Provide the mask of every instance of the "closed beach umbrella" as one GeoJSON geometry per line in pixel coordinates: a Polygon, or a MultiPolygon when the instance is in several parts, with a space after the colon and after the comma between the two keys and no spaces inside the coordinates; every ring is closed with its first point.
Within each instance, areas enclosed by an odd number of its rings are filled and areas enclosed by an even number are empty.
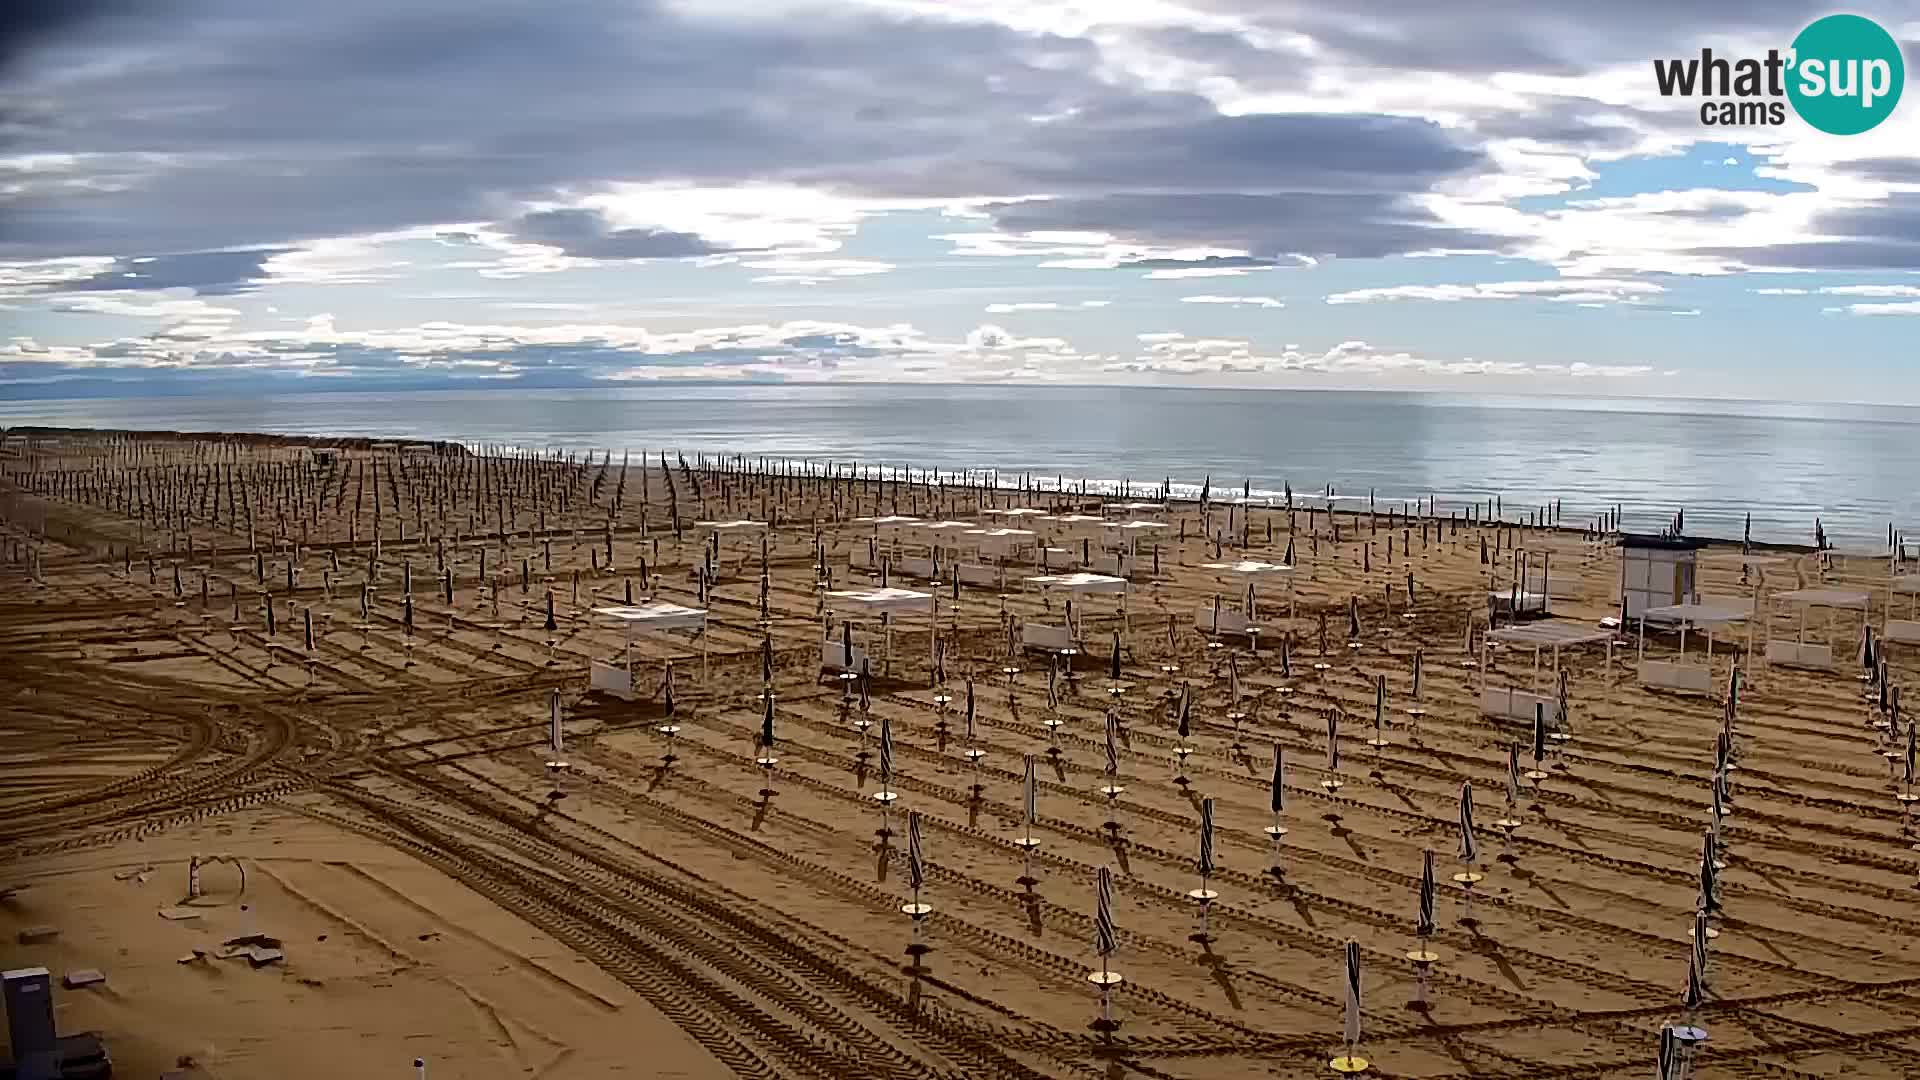
{"type": "Polygon", "coordinates": [[[1349,1047],[1357,1045],[1361,1035],[1361,983],[1360,950],[1356,940],[1348,939],[1344,951],[1344,1038],[1349,1047]]]}
{"type": "Polygon", "coordinates": [[[1203,881],[1211,876],[1215,869],[1214,858],[1214,833],[1213,810],[1214,800],[1209,797],[1202,799],[1198,857],[1196,864],[1196,868],[1203,881]]]}
{"type": "Polygon", "coordinates": [[[1432,937],[1435,932],[1435,886],[1434,853],[1429,849],[1423,852],[1423,870],[1418,893],[1418,904],[1416,922],[1416,936],[1423,940],[1432,937]]]}
{"type": "Polygon", "coordinates": [[[1508,748],[1507,763],[1507,800],[1510,806],[1519,802],[1520,785],[1519,748],[1517,744],[1510,744],[1508,748]]]}
{"type": "Polygon", "coordinates": [[[1478,849],[1474,834],[1472,786],[1470,782],[1463,782],[1459,798],[1459,814],[1460,840],[1459,856],[1462,863],[1472,864],[1478,860],[1478,849]]]}
{"type": "Polygon", "coordinates": [[[1337,773],[1340,762],[1338,732],[1339,722],[1339,713],[1335,710],[1330,710],[1327,716],[1327,767],[1329,771],[1337,773]]]}
{"type": "Polygon", "coordinates": [[[919,811],[910,811],[908,817],[908,870],[909,886],[916,896],[924,886],[925,880],[921,833],[921,816],[919,811]]]}
{"type": "Polygon", "coordinates": [[[1096,909],[1094,921],[1096,953],[1104,960],[1110,958],[1117,949],[1115,928],[1112,913],[1113,892],[1110,868],[1103,866],[1097,869],[1096,884],[1096,909]]]}
{"type": "Polygon", "coordinates": [[[1110,664],[1109,678],[1116,683],[1122,679],[1122,667],[1120,635],[1117,631],[1114,635],[1110,664]]]}
{"type": "Polygon", "coordinates": [[[1105,742],[1106,774],[1110,779],[1117,778],[1119,767],[1117,739],[1117,716],[1113,710],[1109,710],[1105,719],[1105,742]]]}
{"type": "Polygon", "coordinates": [[[1284,812],[1285,803],[1284,786],[1284,754],[1282,745],[1276,741],[1274,745],[1274,763],[1270,788],[1270,807],[1273,814],[1278,815],[1284,812]]]}
{"type": "Polygon", "coordinates": [[[771,750],[775,743],[775,707],[773,697],[769,696],[764,699],[764,705],[760,736],[760,741],[763,748],[771,750]]]}

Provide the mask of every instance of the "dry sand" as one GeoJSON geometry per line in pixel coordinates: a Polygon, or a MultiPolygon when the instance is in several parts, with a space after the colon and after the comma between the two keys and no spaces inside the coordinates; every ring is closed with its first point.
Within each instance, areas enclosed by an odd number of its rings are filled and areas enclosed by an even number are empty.
{"type": "MultiPolygon", "coordinates": [[[[1710,697],[1648,692],[1598,645],[1569,652],[1572,741],[1552,755],[1545,783],[1505,805],[1506,748],[1529,733],[1482,717],[1463,633],[1491,581],[1505,587],[1513,542],[1552,553],[1558,621],[1590,624],[1611,609],[1618,553],[1575,532],[1419,523],[1401,529],[1343,502],[1337,543],[1321,514],[1256,508],[1240,556],[1278,560],[1292,539],[1300,569],[1292,624],[1284,585],[1261,584],[1262,648],[1210,648],[1192,621],[1216,596],[1237,609],[1245,586],[1217,581],[1198,508],[1175,507],[1154,574],[1144,546],[1129,609],[1117,816],[1103,799],[1110,599],[1084,604],[1089,651],[1050,711],[1044,657],[1007,679],[1004,621],[1049,617],[1041,593],[970,586],[940,613],[952,705],[937,708],[923,619],[896,628],[892,669],[875,678],[864,760],[859,706],[818,673],[817,529],[839,588],[870,581],[848,563],[873,532],[849,518],[893,511],[983,521],[977,490],[774,480],[676,476],[677,540],[663,471],[573,466],[501,459],[412,459],[361,448],[316,477],[296,447],[68,437],[59,446],[0,458],[0,775],[0,967],[101,968],[105,985],[58,993],[61,1030],[101,1031],[123,1076],[151,1077],[190,1058],[199,1075],[227,1078],[405,1077],[419,1055],[435,1077],[1247,1077],[1324,1075],[1342,1040],[1341,946],[1356,939],[1363,960],[1363,1050],[1380,1076],[1646,1077],[1660,1024],[1679,1021],[1727,646],[1710,697]],[[768,564],[779,763],[761,799],[758,542],[728,536],[712,596],[710,674],[685,639],[635,638],[637,702],[586,694],[586,662],[620,653],[621,632],[582,617],[583,607],[645,596],[696,604],[704,519],[761,518],[779,509],[768,564]],[[1118,1033],[1095,1033],[1093,882],[1097,866],[1114,868],[1118,1033]],[[1420,1012],[1410,951],[1422,849],[1441,867],[1435,966],[1420,1012]],[[929,951],[910,958],[903,813],[922,815],[929,951]],[[1194,942],[1198,802],[1216,800],[1213,941],[1194,942]],[[1018,885],[1021,755],[1040,755],[1037,885],[1018,885]],[[1463,924],[1456,800],[1463,779],[1476,784],[1480,883],[1463,924]],[[1193,692],[1194,753],[1178,786],[1166,694],[1183,681],[1193,692]],[[560,689],[569,739],[560,801],[545,765],[548,695],[560,689]],[[876,752],[881,718],[891,729],[898,801],[881,842],[876,752]],[[1269,845],[1268,780],[1276,742],[1288,758],[1285,843],[1269,845]],[[247,933],[279,939],[285,960],[257,968],[221,945],[247,933]],[[676,657],[674,763],[663,768],[661,670],[676,657]],[[1343,711],[1341,788],[1326,791],[1326,713],[1343,711]],[[971,672],[983,759],[968,769],[960,708],[971,672]],[[1236,736],[1223,664],[1231,652],[1252,714],[1236,736]],[[1388,684],[1388,747],[1371,748],[1375,676],[1388,684]],[[209,856],[193,918],[176,920],[194,855],[209,856]],[[1414,650],[1424,650],[1423,721],[1407,727],[1414,650]],[[358,610],[376,529],[382,545],[369,621],[358,610]],[[435,538],[444,535],[456,603],[443,603],[435,538]],[[415,628],[404,627],[403,563],[411,563],[415,628]],[[1357,594],[1363,633],[1349,649],[1346,606],[1357,594]],[[37,924],[60,929],[52,943],[14,943],[37,924]],[[499,604],[476,590],[482,549],[499,604]],[[545,589],[553,589],[560,629],[543,630],[545,589]],[[1290,631],[1293,675],[1282,676],[1278,638],[1290,631]],[[1524,822],[1504,843],[1494,819],[1524,822]]],[[[1920,1076],[1920,900],[1909,836],[1856,672],[1795,672],[1752,664],[1740,702],[1734,805],[1695,1076],[1920,1076]]],[[[1880,561],[1776,553],[1765,582],[1884,585],[1880,561]]],[[[1705,594],[1743,596],[1737,552],[1704,553],[1705,594]]],[[[1495,650],[1495,685],[1532,681],[1531,652],[1495,650]]],[[[1091,507],[1095,499],[1000,492],[992,506],[1091,507]]],[[[1841,627],[1835,652],[1852,658],[1858,630],[1841,627]]],[[[1916,665],[1896,649],[1896,683],[1916,665]]]]}

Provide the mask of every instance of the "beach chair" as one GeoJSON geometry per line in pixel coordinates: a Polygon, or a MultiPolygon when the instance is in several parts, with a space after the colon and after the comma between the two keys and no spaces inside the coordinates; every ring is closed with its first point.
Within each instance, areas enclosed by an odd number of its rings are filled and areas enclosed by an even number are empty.
{"type": "Polygon", "coordinates": [[[1028,621],[1020,625],[1020,643],[1023,650],[1046,653],[1055,657],[1076,655],[1082,651],[1074,640],[1069,627],[1044,624],[1028,621]]]}
{"type": "Polygon", "coordinates": [[[829,640],[822,642],[819,681],[849,673],[858,673],[869,658],[866,650],[857,645],[852,648],[850,656],[842,641],[829,640]]]}

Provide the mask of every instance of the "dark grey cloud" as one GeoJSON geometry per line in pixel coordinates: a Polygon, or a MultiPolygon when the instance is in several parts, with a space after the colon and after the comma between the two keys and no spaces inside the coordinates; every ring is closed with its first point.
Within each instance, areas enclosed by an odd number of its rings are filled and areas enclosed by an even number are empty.
{"type": "Polygon", "coordinates": [[[505,229],[514,241],[559,248],[570,256],[589,259],[630,260],[694,257],[721,253],[738,249],[717,247],[692,233],[646,228],[613,228],[603,215],[591,209],[556,209],[523,214],[507,224],[505,229]]]}
{"type": "MultiPolygon", "coordinates": [[[[1861,178],[1877,182],[1900,184],[1920,184],[1920,157],[1912,158],[1886,157],[1867,159],[1849,163],[1841,167],[1843,171],[1861,178]]],[[[1920,79],[1920,74],[1914,74],[1913,78],[1920,79]]]]}
{"type": "MultiPolygon", "coordinates": [[[[101,32],[38,50],[0,90],[23,150],[86,151],[75,180],[111,161],[118,183],[35,188],[0,204],[0,258],[277,246],[309,239],[439,222],[494,221],[564,239],[568,251],[598,258],[658,257],[707,251],[706,240],[654,229],[610,236],[577,219],[518,220],[520,205],[614,181],[793,182],[854,194],[918,198],[1137,195],[1141,209],[1173,207],[1192,194],[1212,207],[1156,222],[1115,221],[1115,231],[1177,240],[1183,218],[1207,223],[1188,240],[1222,242],[1235,228],[1219,216],[1218,191],[1300,194],[1366,191],[1386,202],[1489,164],[1457,136],[1420,121],[1368,116],[1222,116],[1200,97],[1127,88],[1101,78],[1097,44],[982,25],[851,14],[792,20],[699,18],[641,0],[566,0],[535,6],[512,0],[340,0],[317,6],[251,0],[185,0],[161,19],[103,22],[101,32]]],[[[1376,219],[1360,243],[1322,243],[1330,251],[1378,249],[1386,239],[1376,219]]]]}
{"type": "Polygon", "coordinates": [[[1262,258],[1291,255],[1369,258],[1422,250],[1500,250],[1508,240],[1444,226],[1425,211],[1391,195],[1308,193],[1254,194],[1210,193],[1186,195],[1120,194],[1001,205],[989,208],[997,224],[1008,230],[1074,230],[1126,232],[1150,242],[1243,247],[1262,258]]]}
{"type": "Polygon", "coordinates": [[[173,288],[188,288],[200,295],[228,295],[252,291],[264,274],[264,264],[269,259],[290,249],[265,248],[234,251],[214,251],[116,259],[112,266],[83,279],[61,284],[56,291],[65,292],[132,290],[155,291],[173,288]]]}
{"type": "Polygon", "coordinates": [[[1741,260],[1750,265],[1811,270],[1920,271],[1920,193],[1900,193],[1877,205],[1843,209],[1816,215],[1807,231],[1818,239],[1759,248],[1706,249],[1699,253],[1741,260]]]}
{"type": "Polygon", "coordinates": [[[1206,256],[1195,259],[1163,258],[1137,259],[1120,264],[1122,268],[1133,269],[1231,268],[1266,268],[1278,265],[1278,259],[1255,256],[1206,256]]]}
{"type": "MultiPolygon", "coordinates": [[[[1837,9],[1829,0],[1756,0],[1732,5],[1720,0],[1630,0],[1597,6],[1568,0],[1484,0],[1468,8],[1419,0],[1370,0],[1334,6],[1307,0],[1189,0],[1200,9],[1233,15],[1277,37],[1306,34],[1328,59],[1359,66],[1482,77],[1500,72],[1574,76],[1608,64],[1696,53],[1703,46],[1731,47],[1737,39],[1772,37],[1783,49],[1804,25],[1837,9]]],[[[1840,8],[1876,18],[1888,27],[1909,18],[1912,10],[1898,0],[1867,0],[1840,8]]],[[[1288,80],[1292,75],[1267,61],[1264,77],[1255,59],[1249,77],[1288,80]]],[[[1233,55],[1217,43],[1200,43],[1196,53],[1217,58],[1233,55]]]]}

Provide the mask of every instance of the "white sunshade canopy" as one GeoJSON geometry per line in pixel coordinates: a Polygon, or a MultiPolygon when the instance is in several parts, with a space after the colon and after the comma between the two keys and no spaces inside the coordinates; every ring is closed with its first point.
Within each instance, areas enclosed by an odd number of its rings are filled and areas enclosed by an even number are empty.
{"type": "Polygon", "coordinates": [[[697,527],[720,531],[763,530],[767,528],[767,523],[748,519],[739,519],[727,521],[699,521],[695,523],[697,527]]]}
{"type": "Polygon", "coordinates": [[[993,539],[1010,539],[1024,537],[1032,537],[1036,534],[1031,530],[1012,528],[994,528],[990,529],[976,529],[968,530],[965,535],[976,536],[993,539]]]}
{"type": "Polygon", "coordinates": [[[980,512],[985,515],[1016,518],[1039,516],[1043,517],[1048,516],[1048,512],[1042,509],[1030,508],[1011,508],[1009,509],[987,509],[980,512]]]}
{"type": "Polygon", "coordinates": [[[827,594],[829,602],[836,610],[878,614],[931,613],[934,609],[934,597],[932,593],[896,588],[878,588],[867,590],[833,591],[827,594]]]}
{"type": "Polygon", "coordinates": [[[1240,560],[1233,562],[1223,562],[1202,564],[1201,568],[1223,574],[1231,574],[1248,579],[1289,574],[1293,572],[1294,567],[1288,564],[1271,563],[1254,560],[1240,560]]]}
{"type": "Polygon", "coordinates": [[[1649,608],[1642,613],[1644,617],[1656,620],[1672,620],[1697,625],[1708,625],[1743,621],[1752,616],[1751,603],[1737,600],[1718,600],[1709,598],[1698,603],[1686,603],[1649,608]]]}
{"type": "Polygon", "coordinates": [[[1044,519],[1065,525],[1104,525],[1106,519],[1096,516],[1081,514],[1069,514],[1044,519]]]}
{"type": "Polygon", "coordinates": [[[1109,524],[1110,528],[1126,531],[1141,531],[1165,529],[1169,527],[1166,523],[1140,520],[1132,520],[1124,523],[1109,524]]]}
{"type": "Polygon", "coordinates": [[[855,523],[871,525],[878,527],[884,526],[893,527],[920,524],[921,520],[917,517],[898,515],[875,516],[857,518],[855,523]]]}
{"type": "Polygon", "coordinates": [[[593,608],[593,614],[620,621],[629,626],[648,630],[703,629],[707,618],[707,610],[690,608],[666,602],[655,602],[640,606],[622,606],[593,608]]]}
{"type": "Polygon", "coordinates": [[[1157,502],[1145,502],[1136,501],[1116,504],[1110,508],[1128,511],[1165,511],[1165,505],[1157,502]]]}
{"type": "Polygon", "coordinates": [[[1836,608],[1865,608],[1869,602],[1869,594],[1863,591],[1826,588],[1810,588],[1774,594],[1773,600],[1786,601],[1807,605],[1836,608]]]}
{"type": "Polygon", "coordinates": [[[1123,594],[1129,590],[1130,584],[1125,578],[1086,572],[1078,572],[1069,574],[1033,576],[1025,579],[1028,584],[1051,590],[1056,590],[1086,595],[1123,594]]]}
{"type": "Polygon", "coordinates": [[[1487,640],[1533,648],[1560,648],[1607,641],[1613,638],[1613,631],[1608,629],[1567,623],[1542,622],[1504,628],[1487,634],[1487,640]]]}
{"type": "Polygon", "coordinates": [[[921,529],[933,531],[966,531],[977,530],[980,526],[970,522],[946,520],[919,525],[921,529]]]}

